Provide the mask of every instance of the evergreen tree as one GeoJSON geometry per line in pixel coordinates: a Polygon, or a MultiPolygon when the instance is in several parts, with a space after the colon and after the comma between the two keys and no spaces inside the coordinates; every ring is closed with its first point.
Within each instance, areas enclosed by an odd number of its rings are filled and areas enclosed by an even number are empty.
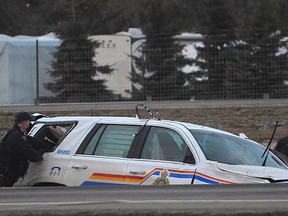
{"type": "Polygon", "coordinates": [[[282,29],[284,34],[284,31],[287,36],[288,26],[288,1],[286,0],[279,0],[279,23],[280,21],[281,29],[282,29]]]}
{"type": "Polygon", "coordinates": [[[279,97],[280,95],[287,96],[288,92],[287,86],[284,81],[288,79],[287,74],[288,65],[287,62],[287,52],[280,52],[281,48],[287,49],[287,42],[284,40],[283,29],[281,29],[281,21],[280,23],[278,14],[280,9],[278,1],[260,0],[262,1],[257,1],[256,9],[253,17],[253,21],[250,27],[249,36],[247,46],[251,60],[249,64],[249,68],[251,72],[250,77],[251,88],[250,94],[254,96],[254,98],[262,98],[264,94],[269,94],[270,97],[279,97]]]}
{"type": "Polygon", "coordinates": [[[74,23],[67,26],[60,35],[63,41],[59,49],[55,54],[55,61],[51,63],[53,69],[50,73],[51,77],[54,78],[54,82],[46,84],[46,88],[57,94],[56,101],[61,102],[81,102],[104,101],[109,101],[113,100],[113,94],[105,85],[105,80],[96,78],[99,73],[110,74],[112,70],[109,65],[100,66],[96,63],[95,58],[96,53],[95,50],[99,47],[99,43],[89,40],[80,25],[74,23]]]}
{"type": "Polygon", "coordinates": [[[141,18],[146,20],[147,25],[142,26],[145,34],[146,38],[142,48],[142,56],[138,57],[134,57],[135,63],[141,73],[133,73],[131,79],[134,84],[138,84],[140,88],[134,90],[133,95],[134,99],[140,99],[145,100],[148,95],[154,100],[169,100],[190,99],[189,87],[185,85],[187,80],[186,75],[181,69],[187,61],[181,53],[183,47],[178,43],[176,43],[174,37],[177,33],[178,24],[172,23],[173,14],[177,14],[177,8],[174,1],[163,1],[153,0],[147,5],[144,16],[141,18]]]}
{"type": "Polygon", "coordinates": [[[217,99],[231,98],[229,86],[227,82],[231,72],[228,67],[236,60],[230,57],[235,48],[234,42],[236,37],[235,32],[235,27],[236,23],[230,11],[230,1],[222,0],[209,0],[207,3],[207,18],[204,22],[203,26],[205,26],[202,31],[204,36],[203,46],[197,48],[198,52],[196,63],[201,70],[194,74],[200,77],[202,77],[198,83],[197,89],[206,89],[202,96],[196,95],[196,98],[217,99]],[[207,79],[203,79],[204,76],[207,79]]]}

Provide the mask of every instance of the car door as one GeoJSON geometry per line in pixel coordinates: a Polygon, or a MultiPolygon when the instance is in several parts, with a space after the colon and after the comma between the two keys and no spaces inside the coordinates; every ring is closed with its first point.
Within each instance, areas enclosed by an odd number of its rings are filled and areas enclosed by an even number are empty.
{"type": "Polygon", "coordinates": [[[83,130],[79,129],[75,126],[78,124],[77,121],[56,121],[41,122],[37,122],[30,131],[28,134],[36,139],[33,142],[33,146],[37,149],[46,150],[43,156],[43,160],[36,163],[30,163],[26,174],[23,180],[18,184],[23,186],[42,185],[47,185],[62,184],[63,177],[70,158],[73,146],[70,145],[71,141],[77,139],[73,135],[69,136],[68,134],[73,130],[78,130],[77,136],[81,138],[81,133],[83,130]]]}
{"type": "Polygon", "coordinates": [[[135,138],[135,135],[140,126],[117,124],[97,124],[90,132],[84,140],[77,151],[76,154],[71,157],[68,167],[66,171],[64,181],[65,185],[80,186],[95,186],[124,185],[125,175],[128,164],[131,159],[127,158],[128,152],[129,152],[135,138]]]}
{"type": "Polygon", "coordinates": [[[137,146],[137,151],[135,153],[134,157],[129,163],[127,170],[125,181],[126,184],[141,185],[164,185],[191,184],[193,180],[195,171],[195,160],[184,138],[176,131],[171,129],[160,127],[149,127],[145,140],[137,146]]]}

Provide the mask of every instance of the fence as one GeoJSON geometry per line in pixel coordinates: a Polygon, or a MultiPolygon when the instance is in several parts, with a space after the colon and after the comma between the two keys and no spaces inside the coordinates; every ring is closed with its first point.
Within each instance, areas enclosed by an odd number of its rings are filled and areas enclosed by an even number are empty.
{"type": "MultiPolygon", "coordinates": [[[[28,103],[34,100],[38,103],[59,103],[108,101],[175,100],[241,99],[280,98],[288,98],[288,76],[287,41],[285,37],[277,33],[263,37],[253,37],[242,39],[230,39],[225,36],[213,37],[204,37],[195,34],[172,37],[167,35],[155,35],[151,37],[132,37],[128,35],[111,35],[90,37],[91,41],[98,42],[92,46],[87,40],[77,40],[73,39],[60,43],[48,52],[49,58],[39,60],[39,52],[43,52],[40,42],[35,49],[35,60],[30,58],[36,65],[30,78],[32,91],[24,91],[28,87],[20,82],[17,86],[22,94],[29,94],[32,98],[28,103]]],[[[7,103],[23,103],[20,100],[7,103]]],[[[10,61],[16,61],[12,55],[10,61]]],[[[19,66],[19,70],[26,68],[19,66]]],[[[22,71],[24,77],[26,72],[22,71]]]]}

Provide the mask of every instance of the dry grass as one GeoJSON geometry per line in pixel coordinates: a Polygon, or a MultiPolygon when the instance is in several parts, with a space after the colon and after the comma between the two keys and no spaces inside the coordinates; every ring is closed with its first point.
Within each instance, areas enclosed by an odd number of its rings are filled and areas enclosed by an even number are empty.
{"type": "MultiPolygon", "coordinates": [[[[255,106],[250,107],[219,107],[197,108],[175,109],[156,109],[151,111],[159,113],[155,116],[160,119],[166,119],[184,121],[208,126],[228,131],[235,134],[244,133],[250,138],[256,141],[264,144],[268,143],[274,128],[276,121],[280,121],[274,139],[274,143],[280,138],[287,135],[288,126],[288,122],[286,117],[288,108],[287,106],[263,106],[259,107],[255,106]]],[[[135,116],[135,110],[104,110],[102,111],[94,111],[93,116],[135,116]]],[[[5,131],[13,125],[13,119],[14,113],[0,113],[0,136],[2,137],[5,131]]],[[[50,112],[43,113],[50,116],[71,115],[91,115],[91,112],[87,111],[74,111],[73,113],[65,112],[58,112],[56,113],[50,112]]],[[[141,113],[145,117],[149,116],[145,113],[141,113]]]]}

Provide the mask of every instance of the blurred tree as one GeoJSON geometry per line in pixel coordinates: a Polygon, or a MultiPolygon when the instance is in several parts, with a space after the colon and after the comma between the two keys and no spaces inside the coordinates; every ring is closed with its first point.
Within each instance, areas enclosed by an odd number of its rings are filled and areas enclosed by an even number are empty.
{"type": "Polygon", "coordinates": [[[141,10],[140,5],[145,1],[141,0],[134,1],[136,0],[99,0],[95,1],[91,0],[81,6],[85,8],[85,10],[81,9],[82,12],[81,17],[83,17],[85,25],[91,35],[100,34],[114,34],[118,32],[124,31],[128,31],[129,27],[139,27],[139,20],[138,18],[139,10],[141,10]]]}
{"type": "Polygon", "coordinates": [[[178,9],[178,13],[182,15],[178,15],[173,18],[176,19],[180,19],[177,23],[178,27],[181,28],[182,33],[183,32],[200,32],[202,27],[203,20],[206,16],[206,1],[208,0],[192,0],[194,1],[188,0],[178,0],[178,1],[174,3],[177,4],[178,9]]]}
{"type": "MultiPolygon", "coordinates": [[[[227,81],[230,72],[228,66],[235,60],[231,54],[235,48],[233,41],[235,40],[236,36],[235,31],[236,23],[234,18],[231,13],[231,1],[227,0],[208,0],[206,3],[207,12],[206,13],[206,18],[203,22],[202,27],[203,27],[202,31],[204,36],[203,46],[197,47],[198,53],[196,64],[199,66],[200,70],[193,74],[201,78],[197,84],[197,89],[203,88],[207,91],[205,95],[200,96],[209,99],[223,99],[231,97],[227,81]]],[[[195,97],[199,99],[199,96],[195,97]]]]}
{"type": "Polygon", "coordinates": [[[146,24],[142,26],[145,36],[145,42],[143,43],[141,56],[139,57],[134,56],[135,63],[140,72],[132,74],[131,81],[139,87],[133,91],[133,95],[134,99],[146,99],[146,97],[152,97],[153,100],[169,100],[190,99],[191,94],[187,82],[186,74],[181,69],[189,60],[184,58],[181,52],[183,47],[183,46],[175,42],[174,36],[178,34],[180,25],[176,24],[182,19],[173,19],[177,16],[180,16],[181,12],[177,1],[169,0],[164,1],[152,0],[146,6],[141,16],[142,22],[146,24]]]}
{"type": "Polygon", "coordinates": [[[49,32],[54,32],[56,27],[61,24],[62,20],[64,20],[67,14],[63,8],[67,1],[67,0],[50,1],[46,0],[11,0],[7,1],[0,1],[0,14],[2,18],[0,22],[0,31],[1,33],[13,36],[18,35],[31,35],[36,36],[45,34],[49,32]]]}
{"type": "Polygon", "coordinates": [[[198,48],[199,54],[197,63],[201,69],[198,76],[205,75],[208,79],[199,83],[198,88],[205,89],[206,85],[209,90],[208,98],[218,99],[237,98],[262,98],[264,94],[268,94],[272,97],[279,97],[281,94],[287,96],[287,86],[284,84],[287,79],[287,52],[279,51],[287,48],[287,43],[284,39],[284,35],[279,20],[279,0],[273,1],[266,0],[233,2],[222,0],[207,0],[207,20],[201,25],[207,27],[202,30],[205,36],[204,45],[205,46],[198,48]],[[240,6],[240,11],[247,11],[244,14],[249,14],[244,21],[234,20],[237,18],[245,16],[241,13],[237,15],[236,8],[240,6]],[[238,27],[244,28],[239,30],[238,27]]]}
{"type": "Polygon", "coordinates": [[[114,99],[112,91],[108,90],[105,84],[106,81],[97,77],[98,74],[111,74],[113,70],[109,65],[102,66],[98,65],[95,59],[97,59],[97,53],[95,50],[99,47],[99,43],[92,41],[87,38],[87,33],[83,30],[82,25],[74,22],[66,25],[59,34],[63,41],[59,49],[55,54],[55,59],[52,64],[53,70],[48,72],[55,81],[46,84],[45,87],[53,92],[57,94],[56,99],[57,102],[82,102],[105,101],[110,101],[114,99]]]}
{"type": "Polygon", "coordinates": [[[282,31],[287,35],[288,25],[288,1],[286,0],[279,0],[279,20],[281,27],[282,31]]]}
{"type": "Polygon", "coordinates": [[[27,18],[25,16],[28,11],[26,7],[26,2],[22,0],[20,1],[14,0],[10,0],[12,1],[0,1],[0,13],[1,17],[0,24],[0,32],[3,34],[11,35],[13,36],[22,33],[24,29],[23,27],[26,23],[27,18]]]}
{"type": "Polygon", "coordinates": [[[287,52],[282,52],[283,48],[287,50],[287,40],[284,39],[286,35],[282,34],[287,30],[281,28],[282,23],[280,22],[279,17],[280,6],[279,1],[258,0],[253,17],[253,21],[249,29],[248,45],[251,60],[250,67],[251,75],[250,80],[253,80],[252,86],[255,97],[263,98],[263,94],[268,94],[272,97],[279,96],[280,93],[287,96],[288,90],[284,80],[288,80],[288,75],[287,52]]]}

